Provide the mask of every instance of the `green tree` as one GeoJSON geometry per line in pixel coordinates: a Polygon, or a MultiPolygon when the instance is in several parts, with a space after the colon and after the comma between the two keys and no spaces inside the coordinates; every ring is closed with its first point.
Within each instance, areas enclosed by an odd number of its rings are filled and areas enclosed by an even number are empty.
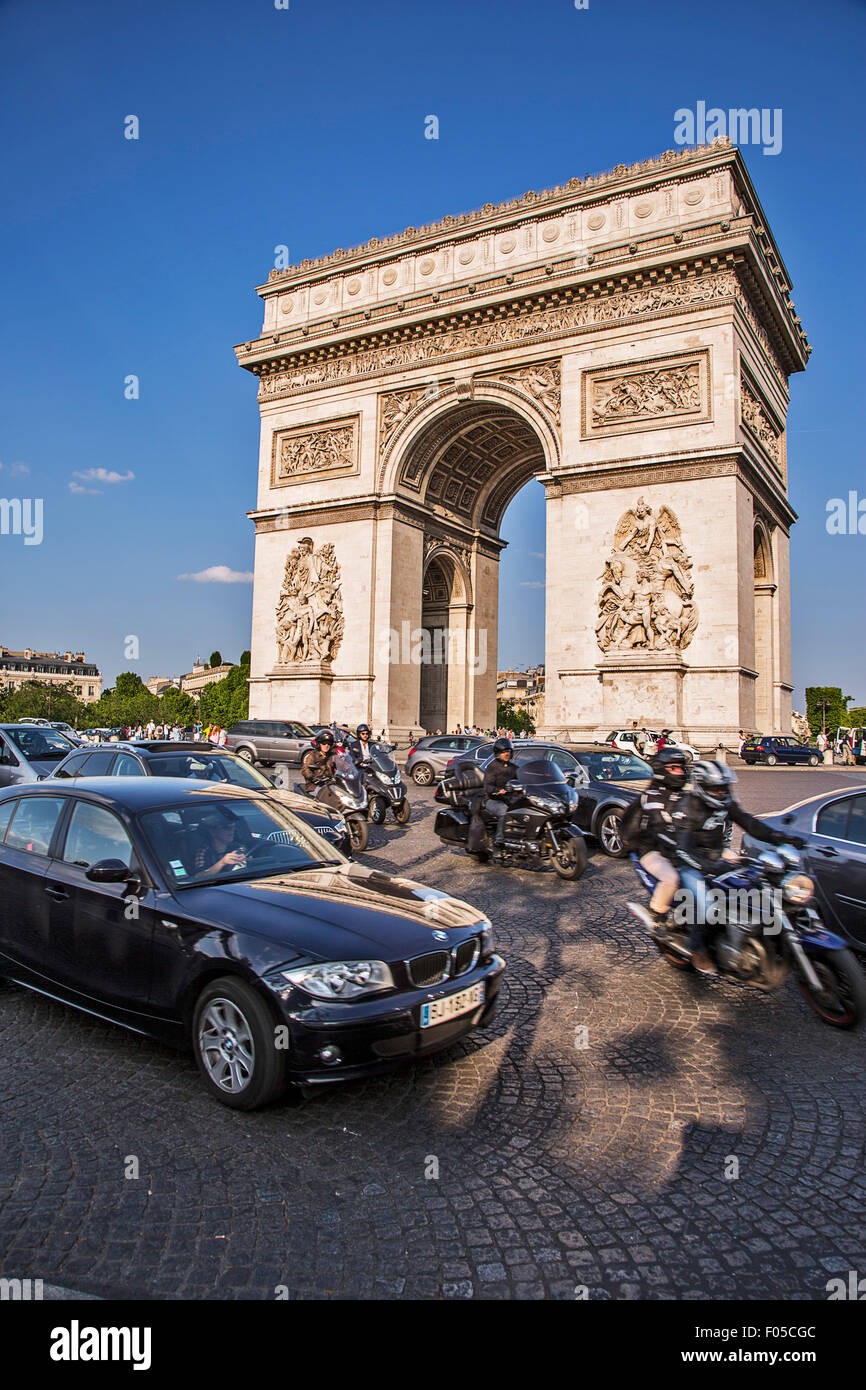
{"type": "Polygon", "coordinates": [[[828,736],[833,738],[839,726],[851,723],[845,707],[854,698],[849,695],[843,696],[841,687],[806,687],[806,714],[811,734],[815,736],[824,728],[828,736]]]}
{"type": "Polygon", "coordinates": [[[866,707],[855,707],[847,710],[845,722],[851,727],[866,727],[866,707]]]}
{"type": "Polygon", "coordinates": [[[183,726],[190,725],[196,720],[197,708],[195,700],[189,693],[182,691],[173,685],[165,688],[158,700],[158,722],[176,724],[183,726]]]}
{"type": "Polygon", "coordinates": [[[33,680],[27,682],[18,689],[4,691],[0,711],[4,721],[13,722],[26,717],[36,717],[70,723],[73,727],[81,725],[88,707],[76,697],[72,684],[54,685],[33,680]]]}
{"type": "Polygon", "coordinates": [[[517,707],[512,700],[506,701],[497,701],[497,708],[496,721],[497,727],[503,727],[516,734],[526,733],[535,734],[535,724],[527,710],[517,707]]]}
{"type": "Polygon", "coordinates": [[[241,653],[239,665],[249,667],[251,666],[251,652],[248,650],[241,653]]]}
{"type": "Polygon", "coordinates": [[[200,694],[199,714],[204,724],[218,724],[225,728],[240,720],[248,717],[249,699],[249,668],[245,666],[233,666],[227,675],[222,680],[205,687],[200,694]]]}
{"type": "Polygon", "coordinates": [[[217,667],[223,664],[222,654],[218,650],[211,653],[209,661],[209,665],[212,667],[217,667]]]}

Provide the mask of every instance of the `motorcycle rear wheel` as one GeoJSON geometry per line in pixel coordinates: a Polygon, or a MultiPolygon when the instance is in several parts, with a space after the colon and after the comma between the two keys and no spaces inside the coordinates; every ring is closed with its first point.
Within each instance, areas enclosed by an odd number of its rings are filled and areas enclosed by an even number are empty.
{"type": "Polygon", "coordinates": [[[807,1002],[822,1021],[830,1026],[846,1030],[856,1027],[866,1016],[866,978],[856,958],[849,949],[831,952],[821,959],[809,958],[825,989],[817,996],[802,978],[797,979],[800,989],[807,1002]]]}
{"type": "Polygon", "coordinates": [[[353,851],[360,853],[364,851],[367,847],[369,836],[368,826],[366,820],[354,817],[348,819],[348,825],[353,851]]]}
{"type": "Polygon", "coordinates": [[[394,812],[395,818],[402,826],[409,822],[411,815],[411,806],[407,798],[396,807],[394,812]]]}

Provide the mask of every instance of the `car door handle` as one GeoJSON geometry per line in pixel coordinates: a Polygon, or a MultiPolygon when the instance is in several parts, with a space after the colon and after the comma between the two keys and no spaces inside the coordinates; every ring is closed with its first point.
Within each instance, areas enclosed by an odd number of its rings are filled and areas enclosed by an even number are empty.
{"type": "Polygon", "coordinates": [[[822,847],[819,851],[822,856],[829,858],[839,857],[839,853],[834,847],[822,847]]]}
{"type": "Polygon", "coordinates": [[[45,889],[46,894],[59,901],[66,900],[68,899],[70,895],[64,888],[48,886],[45,889]]]}

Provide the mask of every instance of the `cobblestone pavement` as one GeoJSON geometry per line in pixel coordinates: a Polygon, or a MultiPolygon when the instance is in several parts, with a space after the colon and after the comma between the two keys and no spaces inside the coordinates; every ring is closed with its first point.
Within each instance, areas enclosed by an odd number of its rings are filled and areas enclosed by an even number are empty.
{"type": "MultiPolygon", "coordinates": [[[[490,1030],[423,1064],[248,1116],[223,1109],[206,1098],[191,1059],[17,989],[0,987],[0,1116],[0,1265],[5,1276],[32,1277],[97,1295],[205,1298],[572,1298],[584,1287],[590,1298],[822,1299],[835,1273],[866,1268],[864,1039],[822,1027],[792,986],[773,996],[673,972],[641,934],[623,907],[636,885],[630,870],[595,853],[578,885],[563,884],[549,872],[486,869],[442,849],[432,835],[433,794],[414,789],[411,826],[374,830],[366,861],[464,896],[490,915],[508,965],[498,1017],[490,1030]],[[138,1158],[140,1178],[124,1177],[130,1155],[138,1158]],[[731,1157],[739,1161],[739,1178],[726,1179],[731,1157]]],[[[775,809],[830,787],[866,781],[862,772],[742,771],[741,798],[754,811],[775,809]]]]}

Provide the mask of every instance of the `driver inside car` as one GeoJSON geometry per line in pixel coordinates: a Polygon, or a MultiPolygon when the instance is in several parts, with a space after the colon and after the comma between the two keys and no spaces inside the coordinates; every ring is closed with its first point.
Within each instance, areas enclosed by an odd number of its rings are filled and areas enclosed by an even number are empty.
{"type": "Polygon", "coordinates": [[[223,813],[218,807],[204,809],[198,823],[202,838],[193,855],[191,871],[193,877],[209,877],[246,864],[248,846],[242,844],[239,833],[240,826],[236,819],[223,813]]]}

